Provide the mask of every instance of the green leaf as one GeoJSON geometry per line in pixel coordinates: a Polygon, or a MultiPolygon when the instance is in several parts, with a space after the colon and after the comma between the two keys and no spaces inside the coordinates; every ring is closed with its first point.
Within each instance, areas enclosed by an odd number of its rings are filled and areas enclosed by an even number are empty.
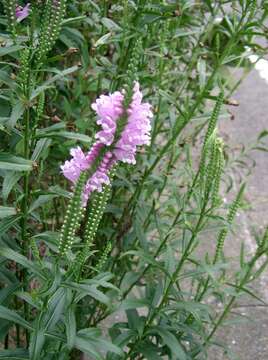
{"type": "Polygon", "coordinates": [[[19,172],[8,171],[5,176],[4,179],[2,189],[2,195],[4,200],[7,200],[8,196],[9,196],[10,192],[21,177],[23,175],[19,172]]]}
{"type": "Polygon", "coordinates": [[[84,279],[81,283],[83,284],[97,286],[97,287],[100,286],[106,288],[112,289],[116,291],[120,291],[117,287],[110,282],[108,281],[111,280],[114,276],[114,275],[108,272],[104,272],[106,273],[101,273],[96,276],[96,277],[89,279],[84,279]]]}
{"type": "Polygon", "coordinates": [[[16,215],[16,209],[12,207],[10,207],[0,206],[0,219],[4,218],[9,216],[16,215]]]}
{"type": "Polygon", "coordinates": [[[149,307],[150,305],[150,304],[149,300],[145,299],[125,299],[121,304],[119,308],[119,310],[126,310],[140,308],[145,307],[149,307]]]}
{"type": "Polygon", "coordinates": [[[28,171],[32,170],[32,165],[33,165],[32,161],[19,157],[11,155],[12,154],[5,153],[1,152],[3,153],[0,153],[0,169],[6,170],[17,171],[28,171]]]}
{"type": "MultiPolygon", "coordinates": [[[[0,84],[1,82],[3,83],[9,87],[11,89],[15,91],[17,87],[17,84],[14,82],[6,71],[0,70],[0,84]]],[[[7,120],[9,119],[8,117],[7,120]]]]}
{"type": "Polygon", "coordinates": [[[13,46],[0,47],[0,57],[5,55],[10,54],[14,52],[16,52],[24,48],[22,47],[24,46],[18,45],[11,45],[13,46]]]}
{"type": "Polygon", "coordinates": [[[39,239],[43,240],[50,249],[55,252],[58,252],[58,242],[60,234],[61,233],[51,231],[47,231],[33,236],[33,238],[38,240],[39,239]]]}
{"type": "Polygon", "coordinates": [[[41,195],[31,204],[29,209],[28,210],[29,213],[33,212],[33,211],[42,206],[53,199],[54,198],[58,196],[54,194],[49,194],[47,195],[41,195]]]}
{"type": "Polygon", "coordinates": [[[111,352],[122,356],[123,353],[121,349],[116,345],[115,345],[109,341],[105,340],[101,338],[100,337],[99,329],[90,328],[86,328],[79,331],[76,338],[80,339],[80,341],[84,339],[85,340],[90,344],[95,347],[100,351],[106,353],[111,352]]]}
{"type": "Polygon", "coordinates": [[[52,140],[51,139],[43,138],[39,140],[38,140],[35,147],[34,151],[31,158],[32,161],[38,161],[41,156],[45,153],[50,146],[52,142],[52,140]]]}
{"type": "Polygon", "coordinates": [[[79,69],[79,67],[78,66],[74,66],[69,68],[68,68],[63,71],[61,71],[57,70],[58,74],[52,77],[41,85],[36,88],[32,93],[30,99],[32,101],[34,99],[43,92],[50,87],[51,87],[52,84],[58,80],[63,79],[64,79],[65,76],[73,73],[79,69]]]}
{"type": "Polygon", "coordinates": [[[92,142],[92,138],[84,134],[77,133],[73,132],[63,131],[53,131],[55,132],[51,132],[44,135],[46,138],[51,137],[62,137],[67,139],[81,141],[81,142],[90,143],[92,142]]]}
{"type": "Polygon", "coordinates": [[[101,350],[105,352],[111,352],[116,354],[120,356],[121,355],[122,357],[123,352],[119,347],[108,341],[100,338],[92,338],[92,344],[96,344],[97,347],[101,350]]]}
{"type": "Polygon", "coordinates": [[[24,256],[16,252],[11,249],[7,248],[1,248],[0,251],[0,255],[10,260],[12,260],[26,268],[32,271],[32,273],[33,273],[44,280],[46,280],[46,275],[45,277],[43,273],[41,267],[29,260],[24,256]]]}
{"type": "Polygon", "coordinates": [[[29,330],[31,330],[33,329],[31,325],[14,311],[7,308],[1,305],[0,306],[0,318],[3,319],[7,320],[20,325],[25,328],[29,330]]]}
{"type": "Polygon", "coordinates": [[[18,288],[22,286],[18,283],[16,284],[12,284],[1,289],[0,292],[0,304],[3,304],[4,301],[18,289],[18,288]]]}
{"type": "Polygon", "coordinates": [[[208,320],[209,316],[209,311],[210,309],[208,305],[207,305],[192,301],[177,301],[177,302],[173,304],[162,309],[164,313],[171,310],[180,313],[182,313],[184,310],[188,316],[189,312],[195,319],[195,320],[201,324],[202,320],[201,319],[201,314],[203,319],[205,316],[208,320]]]}
{"type": "Polygon", "coordinates": [[[6,122],[7,127],[13,128],[16,124],[19,119],[20,119],[24,112],[25,108],[25,107],[21,102],[17,102],[13,108],[12,109],[11,115],[9,121],[8,119],[7,124],[6,122]]]}
{"type": "Polygon", "coordinates": [[[170,275],[167,271],[159,262],[154,259],[154,257],[147,252],[142,249],[138,250],[131,250],[126,252],[121,255],[122,257],[132,255],[140,257],[144,262],[144,263],[149,264],[157,268],[162,271],[169,277],[170,277],[170,275]]]}
{"type": "Polygon", "coordinates": [[[112,20],[109,18],[104,17],[104,18],[101,19],[102,24],[110,31],[121,31],[122,29],[121,27],[112,20]]]}
{"type": "Polygon", "coordinates": [[[41,307],[42,303],[39,297],[35,298],[33,294],[33,297],[30,293],[21,291],[17,291],[15,295],[19,298],[23,300],[29,304],[34,308],[41,310],[41,307]]]}
{"type": "Polygon", "coordinates": [[[9,350],[0,350],[0,359],[7,360],[22,360],[29,359],[29,355],[27,350],[25,349],[11,349],[9,350]]]}
{"type": "Polygon", "coordinates": [[[69,23],[74,23],[78,22],[87,18],[87,16],[83,15],[80,16],[67,18],[68,19],[63,19],[62,24],[62,25],[71,24],[69,23]]]}
{"type": "Polygon", "coordinates": [[[75,309],[75,305],[71,305],[68,309],[66,314],[65,317],[66,334],[67,338],[67,344],[70,349],[71,349],[74,347],[76,334],[76,326],[75,309]]]}
{"type": "Polygon", "coordinates": [[[89,340],[82,337],[76,336],[75,341],[75,346],[76,348],[92,357],[95,360],[104,360],[104,357],[102,357],[95,345],[88,341],[89,340]]]}
{"type": "Polygon", "coordinates": [[[133,330],[138,332],[141,337],[144,329],[144,322],[142,317],[140,317],[138,311],[135,309],[130,309],[126,310],[126,313],[128,321],[128,327],[133,330]]]}
{"type": "Polygon", "coordinates": [[[162,326],[155,326],[155,327],[149,330],[147,334],[157,333],[162,339],[164,344],[168,346],[172,353],[175,359],[182,360],[187,360],[187,357],[185,352],[182,346],[179,342],[175,335],[162,326]]]}
{"type": "Polygon", "coordinates": [[[98,39],[94,45],[95,49],[96,48],[103,45],[108,43],[110,41],[108,41],[110,38],[112,34],[110,32],[104,35],[100,38],[98,39]]]}
{"type": "Polygon", "coordinates": [[[66,291],[63,287],[59,287],[55,292],[49,300],[46,311],[43,318],[42,323],[44,326],[45,330],[50,329],[48,330],[53,330],[53,329],[60,319],[62,315],[65,305],[66,295],[66,291]]]}
{"type": "Polygon", "coordinates": [[[159,352],[159,350],[156,345],[146,342],[147,343],[142,343],[142,344],[138,346],[137,351],[143,354],[147,360],[162,360],[163,358],[158,354],[159,352]]]}
{"type": "Polygon", "coordinates": [[[0,221],[0,236],[8,230],[14,225],[18,222],[21,217],[21,215],[14,215],[16,216],[11,216],[4,219],[0,221]]]}
{"type": "Polygon", "coordinates": [[[78,298],[79,300],[83,297],[88,295],[89,296],[100,302],[105,304],[108,305],[110,304],[110,299],[103,293],[96,288],[96,286],[94,286],[83,284],[76,283],[72,282],[67,282],[69,283],[64,283],[64,286],[66,286],[77,291],[78,293],[78,298]]]}
{"type": "Polygon", "coordinates": [[[268,136],[268,130],[264,130],[259,134],[258,139],[258,141],[267,136],[268,136]]]}
{"type": "Polygon", "coordinates": [[[37,329],[36,327],[31,335],[29,347],[30,357],[31,360],[38,360],[40,359],[40,355],[45,343],[45,330],[39,328],[40,324],[38,321],[37,325],[37,329]]]}

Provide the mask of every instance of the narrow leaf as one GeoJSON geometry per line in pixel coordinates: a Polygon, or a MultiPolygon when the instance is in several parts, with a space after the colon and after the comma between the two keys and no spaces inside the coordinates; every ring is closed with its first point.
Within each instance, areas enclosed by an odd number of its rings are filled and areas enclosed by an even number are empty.
{"type": "Polygon", "coordinates": [[[30,270],[35,274],[41,278],[45,280],[46,280],[46,278],[42,272],[42,268],[38,265],[29,260],[24,256],[16,252],[11,249],[7,248],[1,248],[0,251],[0,255],[10,260],[12,260],[26,268],[30,270]]]}
{"type": "Polygon", "coordinates": [[[32,170],[32,165],[33,165],[32,161],[24,159],[20,157],[14,156],[10,154],[1,152],[3,153],[0,153],[0,169],[6,170],[17,171],[28,171],[32,170]]]}
{"type": "Polygon", "coordinates": [[[31,325],[14,311],[7,308],[1,305],[0,306],[0,318],[3,319],[16,323],[27,329],[32,330],[32,329],[31,325]]]}
{"type": "Polygon", "coordinates": [[[10,207],[0,206],[0,219],[4,218],[9,216],[16,215],[16,209],[12,207],[10,207]]]}

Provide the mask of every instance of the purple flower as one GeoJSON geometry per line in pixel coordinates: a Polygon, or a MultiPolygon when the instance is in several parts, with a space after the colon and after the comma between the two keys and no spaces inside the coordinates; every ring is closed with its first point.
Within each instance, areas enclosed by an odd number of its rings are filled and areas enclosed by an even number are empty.
{"type": "Polygon", "coordinates": [[[102,126],[102,130],[96,134],[96,138],[101,142],[106,145],[111,145],[114,139],[114,135],[116,130],[117,125],[117,121],[123,113],[124,109],[123,108],[123,103],[124,97],[122,93],[118,91],[114,93],[109,95],[101,95],[99,99],[96,100],[96,102],[92,104],[92,109],[97,112],[98,117],[97,124],[102,126]]]}
{"type": "Polygon", "coordinates": [[[29,15],[30,11],[30,3],[27,3],[26,6],[22,7],[21,6],[17,6],[15,11],[16,17],[18,22],[20,22],[25,19],[29,15]]]}
{"type": "Polygon", "coordinates": [[[72,157],[71,161],[66,161],[61,167],[61,169],[65,177],[72,182],[75,183],[79,177],[81,172],[82,171],[86,170],[89,166],[89,162],[88,162],[87,158],[83,152],[80,147],[75,148],[71,149],[70,153],[72,157]]]}
{"type": "Polygon", "coordinates": [[[137,146],[148,145],[150,142],[150,132],[151,130],[150,119],[153,115],[151,109],[151,105],[148,103],[142,103],[142,94],[139,87],[139,83],[135,82],[134,86],[133,91],[132,101],[128,110],[127,109],[128,118],[127,123],[121,134],[121,138],[119,140],[115,145],[114,154],[116,159],[126,163],[130,163],[135,164],[136,162],[135,157],[137,149],[137,146]]]}
{"type": "Polygon", "coordinates": [[[97,170],[88,180],[85,186],[83,194],[83,206],[86,206],[88,199],[90,195],[93,191],[101,192],[102,191],[102,187],[104,184],[108,185],[110,184],[110,180],[108,175],[109,171],[115,163],[115,158],[114,160],[113,155],[111,152],[107,152],[104,156],[104,157],[100,165],[97,170]]]}
{"type": "Polygon", "coordinates": [[[98,116],[97,124],[103,128],[96,135],[97,140],[94,144],[89,152],[85,155],[80,147],[71,150],[72,159],[66,162],[61,168],[64,176],[73,183],[77,181],[82,171],[88,170],[95,161],[103,147],[112,145],[111,151],[106,152],[98,168],[88,180],[84,189],[82,199],[83,206],[85,206],[92,191],[102,191],[102,185],[110,183],[109,172],[113,165],[118,161],[135,164],[135,157],[138,146],[146,145],[150,143],[150,133],[151,129],[150,120],[153,115],[151,109],[150,103],[142,103],[142,94],[140,90],[139,83],[135,81],[132,99],[129,108],[125,110],[123,106],[124,94],[118,91],[109,95],[101,95],[91,107],[95,110],[98,116]],[[114,141],[118,123],[123,114],[127,116],[126,123],[118,141],[114,145],[114,141]]]}

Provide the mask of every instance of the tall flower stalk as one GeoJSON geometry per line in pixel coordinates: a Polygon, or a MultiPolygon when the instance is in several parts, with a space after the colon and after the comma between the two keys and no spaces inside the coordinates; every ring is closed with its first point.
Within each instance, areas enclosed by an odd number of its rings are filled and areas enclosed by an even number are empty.
{"type": "MultiPolygon", "coordinates": [[[[66,178],[71,181],[75,188],[74,195],[77,200],[80,196],[80,207],[86,207],[93,191],[104,194],[94,199],[93,200],[86,228],[85,248],[78,254],[76,268],[80,269],[84,263],[95,235],[104,211],[106,203],[109,197],[109,187],[111,183],[111,174],[114,174],[113,168],[120,162],[131,164],[135,164],[137,148],[143,145],[148,145],[150,141],[150,133],[151,129],[150,120],[153,116],[150,103],[142,103],[142,96],[139,83],[135,81],[132,93],[131,100],[126,102],[125,93],[117,91],[109,95],[102,95],[92,104],[92,108],[98,115],[97,124],[101,126],[101,130],[95,134],[96,142],[92,145],[91,150],[85,154],[80,147],[71,149],[72,158],[64,163],[61,167],[63,173],[66,178]],[[81,188],[81,175],[87,178],[83,188],[81,188]],[[127,103],[127,108],[123,107],[127,103]]],[[[78,210],[72,205],[73,199],[69,205],[63,227],[60,245],[60,252],[62,253],[71,247],[74,237],[74,231],[69,229],[78,228],[80,219],[75,215],[78,210]],[[62,235],[66,232],[66,236],[62,235]],[[69,219],[70,214],[73,214],[69,219]]]]}

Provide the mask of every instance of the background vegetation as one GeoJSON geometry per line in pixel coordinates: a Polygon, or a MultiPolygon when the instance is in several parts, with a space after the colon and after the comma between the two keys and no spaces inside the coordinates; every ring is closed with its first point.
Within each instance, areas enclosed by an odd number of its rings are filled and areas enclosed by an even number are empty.
{"type": "MultiPolygon", "coordinates": [[[[214,337],[238,298],[245,293],[258,299],[249,286],[265,269],[267,263],[268,231],[258,234],[255,254],[247,254],[243,246],[237,255],[236,274],[231,273],[229,261],[224,255],[224,241],[231,230],[238,208],[242,206],[246,179],[252,166],[248,152],[244,151],[234,157],[217,134],[217,122],[228,117],[226,105],[235,105],[231,96],[252,66],[247,57],[253,53],[261,57],[267,51],[259,45],[259,39],[267,37],[266,21],[268,10],[267,1],[142,1],[67,1],[63,0],[31,1],[31,11],[28,17],[19,22],[14,14],[14,0],[4,0],[1,5],[0,30],[0,85],[1,89],[0,148],[1,201],[0,212],[0,283],[0,337],[2,344],[0,359],[76,359],[84,353],[94,359],[207,359],[210,345],[222,346],[228,357],[233,357],[226,347],[214,337]],[[60,166],[69,156],[70,149],[78,144],[88,150],[98,129],[91,105],[99,95],[121,89],[135,78],[139,80],[145,99],[153,105],[152,136],[151,146],[141,149],[135,166],[120,165],[115,172],[112,188],[108,186],[100,195],[94,194],[69,251],[63,257],[59,250],[60,232],[68,206],[73,206],[71,190],[60,171],[60,166]],[[105,212],[98,215],[99,227],[96,236],[92,235],[89,248],[86,242],[87,228],[96,214],[96,207],[103,201],[105,212]],[[72,271],[79,262],[79,250],[88,249],[87,261],[78,277],[72,271]],[[212,298],[222,304],[222,311],[218,312],[208,301],[212,298]],[[209,234],[209,250],[203,255],[201,244],[209,234]],[[221,200],[228,191],[231,201],[227,205],[221,200]],[[244,69],[241,78],[233,75],[238,67],[244,69]],[[233,186],[234,181],[240,181],[240,190],[236,193],[233,186]],[[109,330],[106,334],[101,332],[104,321],[109,330]],[[120,320],[114,320],[113,314],[120,314],[120,320]],[[263,265],[255,267],[260,258],[263,265]]],[[[265,149],[265,130],[250,149],[265,149]]]]}

